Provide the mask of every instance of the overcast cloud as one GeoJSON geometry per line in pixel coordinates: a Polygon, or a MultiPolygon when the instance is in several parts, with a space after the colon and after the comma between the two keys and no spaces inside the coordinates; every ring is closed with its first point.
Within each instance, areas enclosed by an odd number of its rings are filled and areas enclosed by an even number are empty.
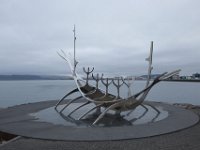
{"type": "Polygon", "coordinates": [[[200,0],[111,0],[61,0],[57,1],[53,0],[0,0],[0,74],[62,74],[69,73],[69,69],[63,60],[55,53],[61,49],[67,52],[72,52],[73,48],[73,25],[76,24],[77,38],[77,58],[79,63],[78,68],[80,71],[83,66],[94,66],[97,72],[104,72],[116,74],[120,74],[137,75],[146,73],[147,63],[144,59],[149,55],[150,41],[154,41],[154,54],[153,59],[154,73],[160,73],[164,71],[170,71],[178,68],[182,69],[182,74],[191,74],[196,72],[200,72],[200,41],[200,8],[200,0]]]}

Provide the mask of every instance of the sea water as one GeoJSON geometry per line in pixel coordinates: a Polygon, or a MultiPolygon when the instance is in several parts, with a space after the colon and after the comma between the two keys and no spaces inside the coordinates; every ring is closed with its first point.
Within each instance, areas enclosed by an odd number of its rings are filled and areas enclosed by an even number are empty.
{"type": "MultiPolygon", "coordinates": [[[[25,80],[21,81],[0,81],[0,107],[8,107],[12,106],[26,103],[30,103],[48,100],[58,100],[62,98],[66,93],[77,87],[76,86],[73,80],[25,80]]],[[[188,103],[196,105],[200,105],[200,82],[161,82],[153,87],[146,99],[149,100],[162,102],[175,103],[188,103]]],[[[136,93],[143,89],[145,85],[145,81],[135,81],[131,88],[132,95],[136,93]]],[[[128,91],[127,87],[123,86],[120,90],[120,97],[127,97],[128,91]]],[[[117,94],[117,90],[112,84],[109,88],[109,92],[113,94],[117,94]]],[[[102,84],[100,87],[105,90],[105,88],[102,84]]]]}

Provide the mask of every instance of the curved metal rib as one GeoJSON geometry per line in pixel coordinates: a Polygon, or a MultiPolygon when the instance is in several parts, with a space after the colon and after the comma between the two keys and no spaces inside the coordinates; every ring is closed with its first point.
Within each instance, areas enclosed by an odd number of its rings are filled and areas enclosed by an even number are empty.
{"type": "Polygon", "coordinates": [[[62,118],[68,122],[74,123],[79,126],[84,122],[82,122],[78,121],[73,118],[66,116],[62,113],[59,113],[62,118]]]}
{"type": "Polygon", "coordinates": [[[90,103],[89,101],[81,105],[69,113],[68,116],[69,116],[76,111],[82,107],[91,103],[91,101],[90,103]]]}
{"type": "Polygon", "coordinates": [[[63,110],[66,109],[67,105],[68,106],[75,101],[80,100],[78,99],[82,98],[82,96],[80,96],[76,98],[71,100],[64,106],[60,112],[61,112],[65,111],[63,110]]]}
{"type": "Polygon", "coordinates": [[[113,109],[118,106],[120,105],[118,103],[114,103],[114,104],[110,106],[100,114],[97,118],[93,123],[94,126],[98,121],[99,123],[100,119],[102,119],[109,110],[113,109]]]}
{"type": "Polygon", "coordinates": [[[54,108],[57,110],[58,105],[67,97],[72,94],[79,91],[77,87],[76,89],[75,89],[68,93],[58,102],[54,108]]]}
{"type": "Polygon", "coordinates": [[[155,107],[153,105],[149,104],[144,104],[150,106],[152,108],[157,112],[156,116],[152,119],[152,123],[153,122],[157,119],[161,112],[155,107]]]}
{"type": "Polygon", "coordinates": [[[89,113],[97,108],[102,106],[104,104],[99,104],[97,105],[93,108],[91,109],[81,116],[78,120],[82,119],[84,117],[89,113]]]}
{"type": "Polygon", "coordinates": [[[138,120],[139,119],[140,119],[145,116],[148,111],[148,109],[144,109],[146,110],[137,118],[134,118],[130,120],[129,121],[133,123],[134,122],[138,120]]]}
{"type": "MultiPolygon", "coordinates": [[[[148,109],[145,105],[141,104],[139,105],[145,109],[145,111],[148,111],[148,109]]],[[[136,109],[133,109],[126,114],[128,116],[136,109]]]]}

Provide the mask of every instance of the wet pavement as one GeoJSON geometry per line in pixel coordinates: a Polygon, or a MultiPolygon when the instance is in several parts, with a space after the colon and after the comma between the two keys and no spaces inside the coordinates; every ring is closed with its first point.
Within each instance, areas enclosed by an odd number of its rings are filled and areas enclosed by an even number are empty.
{"type": "MultiPolygon", "coordinates": [[[[71,149],[80,150],[85,150],[83,149],[91,150],[93,149],[98,150],[103,149],[118,150],[122,149],[131,150],[135,149],[144,150],[199,150],[200,146],[200,124],[198,121],[198,123],[186,129],[180,130],[175,132],[162,135],[159,135],[151,137],[142,138],[138,139],[118,140],[110,141],[112,140],[100,141],[62,141],[34,139],[32,138],[21,137],[11,142],[0,147],[1,150],[28,150],[36,150],[34,149],[41,150],[46,150],[44,149],[53,150],[61,150],[66,149],[73,150],[71,149]]],[[[198,115],[200,115],[200,108],[197,107],[193,109],[190,109],[198,115]]]]}

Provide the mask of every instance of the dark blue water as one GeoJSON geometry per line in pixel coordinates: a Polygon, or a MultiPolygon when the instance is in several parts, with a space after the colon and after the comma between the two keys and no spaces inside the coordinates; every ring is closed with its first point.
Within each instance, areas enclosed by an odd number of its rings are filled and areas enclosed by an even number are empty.
{"type": "MultiPolygon", "coordinates": [[[[43,80],[45,81],[37,80],[32,81],[0,81],[0,107],[5,107],[22,104],[27,103],[42,101],[59,99],[76,86],[72,80],[43,80]]],[[[149,100],[166,102],[173,103],[188,103],[200,105],[200,83],[178,82],[161,82],[152,89],[147,98],[149,100]]],[[[144,86],[146,82],[140,81],[134,81],[132,88],[132,92],[135,93],[141,90],[144,86]]],[[[126,98],[127,95],[127,88],[124,86],[121,90],[121,95],[126,98]]],[[[116,94],[116,90],[113,86],[109,89],[111,93],[116,94]]],[[[103,86],[100,87],[104,88],[103,86]]]]}

